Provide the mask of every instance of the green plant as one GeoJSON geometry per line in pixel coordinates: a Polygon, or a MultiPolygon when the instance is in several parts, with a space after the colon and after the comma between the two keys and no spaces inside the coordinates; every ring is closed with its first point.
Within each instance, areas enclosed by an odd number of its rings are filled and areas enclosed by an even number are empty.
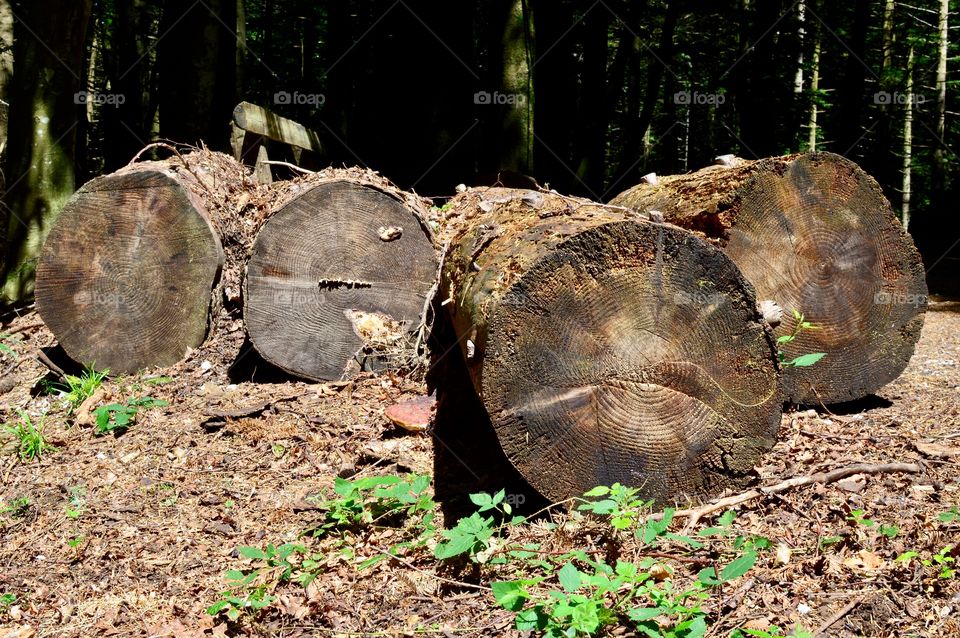
{"type": "Polygon", "coordinates": [[[30,499],[27,497],[19,497],[7,503],[0,502],[0,515],[8,515],[13,518],[22,518],[26,513],[30,506],[30,499]]]}
{"type": "Polygon", "coordinates": [[[7,593],[0,594],[0,612],[4,612],[12,606],[17,600],[17,596],[14,594],[6,592],[7,593]]]}
{"type": "Polygon", "coordinates": [[[121,434],[132,425],[140,411],[170,405],[167,401],[146,396],[128,400],[125,404],[113,403],[98,407],[94,412],[97,435],[104,435],[110,433],[121,434]]]}
{"type": "Polygon", "coordinates": [[[783,349],[786,345],[794,341],[804,330],[815,330],[819,328],[811,323],[806,321],[803,314],[797,310],[793,310],[793,314],[795,321],[795,325],[793,331],[788,335],[783,335],[777,338],[778,352],[778,357],[781,364],[785,367],[806,367],[814,365],[822,359],[827,354],[822,352],[805,354],[794,358],[790,360],[786,360],[786,354],[783,349]]]}
{"type": "Polygon", "coordinates": [[[15,360],[19,358],[17,354],[8,343],[15,340],[15,336],[5,333],[0,333],[0,355],[7,356],[15,360]]]}
{"type": "Polygon", "coordinates": [[[237,551],[242,557],[252,561],[252,569],[246,572],[238,570],[231,570],[227,572],[228,589],[220,593],[221,598],[207,609],[207,613],[213,616],[225,611],[229,619],[236,620],[243,611],[254,613],[271,605],[276,599],[273,593],[279,584],[294,580],[305,588],[319,575],[321,555],[313,554],[303,545],[295,543],[286,543],[278,546],[268,543],[264,549],[250,546],[239,547],[237,551]]]}
{"type": "Polygon", "coordinates": [[[8,424],[4,426],[5,431],[12,435],[17,442],[17,453],[22,461],[27,462],[35,459],[40,460],[44,453],[55,451],[55,447],[48,443],[43,433],[45,419],[45,415],[42,416],[38,425],[34,425],[29,414],[21,410],[17,410],[21,420],[12,424],[8,424]]]}
{"type": "Polygon", "coordinates": [[[63,383],[52,385],[50,389],[64,393],[64,398],[71,414],[87,399],[93,395],[102,385],[110,370],[97,371],[91,366],[84,369],[80,376],[65,375],[63,383]]]}
{"type": "Polygon", "coordinates": [[[957,506],[953,506],[949,511],[943,512],[938,515],[938,520],[945,523],[951,523],[960,521],[960,513],[957,506]]]}
{"type": "Polygon", "coordinates": [[[956,568],[955,570],[956,559],[953,555],[954,546],[948,545],[932,556],[928,559],[922,559],[920,563],[927,567],[934,567],[938,569],[938,577],[941,579],[953,579],[956,575],[956,568]]]}
{"type": "Polygon", "coordinates": [[[70,495],[67,506],[65,508],[65,513],[68,518],[74,519],[79,517],[85,509],[85,492],[84,487],[76,486],[70,488],[70,495]]]}

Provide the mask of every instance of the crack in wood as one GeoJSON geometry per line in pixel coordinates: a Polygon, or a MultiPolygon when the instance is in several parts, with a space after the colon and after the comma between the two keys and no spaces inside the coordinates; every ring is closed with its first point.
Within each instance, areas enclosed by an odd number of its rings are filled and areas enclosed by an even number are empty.
{"type": "Polygon", "coordinates": [[[373,283],[357,280],[324,279],[320,279],[318,285],[320,290],[335,290],[344,288],[349,289],[372,288],[373,283]]]}

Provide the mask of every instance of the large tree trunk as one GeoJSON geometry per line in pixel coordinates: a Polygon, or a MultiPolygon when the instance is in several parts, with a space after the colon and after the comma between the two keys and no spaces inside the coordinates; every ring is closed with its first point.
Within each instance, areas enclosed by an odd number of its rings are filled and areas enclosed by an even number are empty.
{"type": "Polygon", "coordinates": [[[787,398],[796,403],[838,402],[860,398],[877,390],[900,374],[909,361],[922,326],[927,292],[922,264],[910,237],[902,229],[876,182],[853,163],[835,154],[817,153],[750,162],[736,161],[734,166],[713,166],[688,175],[660,178],[657,185],[641,184],[617,196],[610,203],[642,211],[659,210],[669,222],[700,232],[721,245],[756,289],[759,300],[773,300],[789,312],[776,333],[789,335],[796,324],[789,310],[799,310],[818,328],[804,332],[785,348],[788,356],[825,351],[826,357],[812,367],[788,368],[783,375],[787,398]]]}
{"type": "Polygon", "coordinates": [[[7,181],[6,205],[0,223],[5,230],[3,263],[0,269],[3,279],[2,296],[9,301],[20,301],[32,295],[37,257],[45,237],[58,213],[75,189],[74,164],[78,115],[77,95],[81,87],[85,33],[91,10],[92,0],[26,0],[14,3],[14,73],[9,92],[17,97],[11,102],[5,176],[7,181]]]}
{"type": "Polygon", "coordinates": [[[494,188],[470,190],[454,199],[444,227],[451,236],[441,289],[476,390],[485,405],[507,457],[532,486],[553,500],[574,496],[598,484],[622,483],[642,488],[644,496],[666,502],[718,490],[748,474],[763,451],[772,445],[780,420],[781,398],[771,332],[761,324],[752,290],[726,255],[687,232],[672,226],[641,221],[618,210],[555,194],[494,188]]]}
{"type": "Polygon", "coordinates": [[[232,248],[245,243],[236,239],[251,234],[240,220],[236,206],[243,190],[253,188],[245,168],[227,156],[202,151],[161,161],[132,164],[116,172],[95,179],[83,186],[66,205],[44,245],[37,273],[37,310],[66,352],[77,362],[126,375],[145,368],[171,366],[204,341],[212,301],[215,312],[220,310],[221,296],[210,292],[231,285],[235,296],[239,290],[239,264],[245,251],[232,248]]]}
{"type": "Polygon", "coordinates": [[[157,58],[160,83],[160,131],[163,137],[180,143],[197,144],[201,141],[218,150],[229,149],[229,118],[233,108],[238,101],[236,93],[236,70],[237,48],[242,45],[233,29],[237,21],[235,0],[210,0],[200,3],[190,0],[166,0],[161,24],[157,58]]]}
{"type": "Polygon", "coordinates": [[[413,346],[437,275],[437,259],[425,220],[430,203],[399,190],[372,172],[353,169],[328,171],[276,187],[274,211],[258,233],[246,271],[244,317],[251,342],[265,360],[295,375],[316,380],[333,380],[352,377],[363,368],[402,367],[417,355],[413,346]]]}

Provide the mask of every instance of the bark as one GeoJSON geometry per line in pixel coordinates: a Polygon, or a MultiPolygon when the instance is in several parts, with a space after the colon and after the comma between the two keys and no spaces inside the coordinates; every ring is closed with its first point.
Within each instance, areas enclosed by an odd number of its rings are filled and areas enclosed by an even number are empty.
{"type": "Polygon", "coordinates": [[[37,310],[68,355],[81,364],[129,375],[145,368],[171,366],[203,343],[211,321],[221,318],[222,292],[234,297],[239,289],[240,264],[251,234],[239,216],[237,202],[243,190],[252,188],[246,169],[229,157],[202,151],[166,160],[137,163],[88,182],[68,201],[45,243],[37,270],[37,310]]]}
{"type": "Polygon", "coordinates": [[[533,21],[528,0],[510,0],[503,33],[503,61],[502,94],[509,97],[503,120],[503,147],[501,157],[501,168],[528,174],[533,172],[534,115],[534,96],[532,70],[531,66],[534,58],[533,45],[533,21]]]}
{"type": "Polygon", "coordinates": [[[815,33],[815,39],[813,53],[811,63],[811,97],[808,124],[808,152],[817,152],[818,132],[818,123],[819,93],[820,87],[819,83],[821,44],[819,28],[815,33]]]}
{"type": "Polygon", "coordinates": [[[927,301],[923,267],[912,241],[902,228],[876,182],[853,163],[835,154],[816,153],[715,166],[687,175],[660,178],[657,185],[641,184],[619,195],[610,203],[642,211],[659,210],[669,222],[701,233],[723,248],[753,285],[760,300],[771,300],[789,312],[777,331],[778,336],[792,333],[795,323],[790,309],[801,311],[818,328],[804,332],[785,349],[788,360],[806,353],[825,352],[826,356],[812,367],[787,368],[783,378],[786,396],[794,403],[830,403],[857,399],[874,392],[897,377],[907,365],[919,336],[927,301]]]}
{"type": "Polygon", "coordinates": [[[550,193],[495,188],[469,190],[452,201],[449,215],[442,223],[450,247],[444,267],[441,289],[475,389],[482,400],[506,456],[534,488],[555,501],[576,495],[595,485],[619,482],[641,488],[644,496],[666,502],[717,491],[746,477],[763,451],[772,445],[780,420],[781,399],[771,334],[761,323],[751,288],[724,254],[680,228],[642,221],[624,211],[550,193]]]}
{"type": "Polygon", "coordinates": [[[2,296],[9,302],[20,302],[32,295],[37,256],[51,225],[75,187],[76,129],[79,111],[77,95],[81,87],[85,33],[91,10],[91,0],[25,0],[14,4],[14,76],[9,91],[18,97],[11,103],[5,176],[7,180],[6,204],[0,223],[5,230],[3,263],[0,270],[3,280],[2,296]]]}
{"type": "Polygon", "coordinates": [[[314,380],[333,380],[354,377],[362,369],[404,368],[417,357],[416,341],[430,291],[436,281],[437,259],[425,221],[430,203],[400,190],[370,171],[352,170],[330,170],[275,187],[270,216],[257,235],[246,273],[244,314],[250,341],[265,360],[295,375],[314,380]]]}
{"type": "Polygon", "coordinates": [[[910,224],[912,189],[911,183],[912,179],[912,149],[913,103],[914,85],[913,80],[914,52],[911,46],[908,56],[907,68],[906,101],[904,108],[903,131],[902,187],[901,219],[904,229],[908,229],[910,224]]]}
{"type": "Polygon", "coordinates": [[[937,145],[934,156],[934,189],[938,192],[944,191],[946,186],[947,162],[945,150],[947,78],[948,47],[949,25],[949,0],[940,0],[938,23],[938,63],[936,77],[937,105],[937,145]]]}
{"type": "MultiPolygon", "coordinates": [[[[13,71],[13,13],[9,0],[0,0],[0,103],[0,143],[0,155],[6,145],[9,102],[9,86],[13,71]]],[[[0,195],[3,191],[3,178],[0,176],[0,195]]]]}

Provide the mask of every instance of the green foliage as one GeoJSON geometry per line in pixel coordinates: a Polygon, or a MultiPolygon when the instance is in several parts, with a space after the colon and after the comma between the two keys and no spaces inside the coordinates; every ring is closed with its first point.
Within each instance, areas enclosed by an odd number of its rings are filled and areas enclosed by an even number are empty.
{"type": "Polygon", "coordinates": [[[827,353],[809,353],[787,360],[783,347],[797,339],[802,332],[806,330],[815,330],[820,328],[807,321],[802,313],[796,310],[792,310],[795,321],[795,325],[793,331],[788,335],[783,335],[777,338],[778,352],[778,357],[781,364],[785,367],[808,367],[813,365],[820,361],[827,353]]]}
{"type": "Polygon", "coordinates": [[[960,513],[957,506],[953,506],[949,511],[943,512],[938,515],[938,520],[944,523],[951,523],[960,521],[960,513]]]}
{"type": "Polygon", "coordinates": [[[953,579],[956,575],[956,559],[953,555],[954,546],[948,545],[932,556],[928,559],[921,559],[921,564],[927,567],[934,567],[938,572],[938,578],[943,579],[953,579]]]}
{"type": "MultiPolygon", "coordinates": [[[[433,557],[454,567],[469,559],[477,569],[494,569],[499,576],[507,574],[513,577],[494,579],[490,585],[495,603],[515,614],[515,625],[518,631],[536,631],[547,636],[594,636],[610,627],[626,625],[640,635],[661,638],[695,638],[705,635],[709,621],[704,606],[716,589],[741,577],[755,566],[760,550],[771,545],[767,538],[737,536],[733,531],[734,511],[722,514],[715,525],[698,535],[703,539],[714,537],[723,544],[713,548],[721,562],[686,578],[684,587],[677,584],[668,565],[651,556],[632,561],[584,550],[550,553],[536,544],[511,542],[509,532],[527,519],[514,515],[504,491],[469,495],[477,510],[448,529],[438,531],[433,522],[434,501],[429,495],[429,476],[412,475],[368,477],[352,480],[336,479],[332,497],[317,501],[323,517],[309,536],[340,548],[339,555],[354,559],[354,549],[341,546],[351,540],[359,551],[371,531],[389,525],[410,539],[357,563],[360,570],[403,550],[421,549],[434,540],[433,557]]],[[[238,548],[239,555],[250,562],[249,568],[227,572],[228,587],[208,610],[211,615],[225,614],[232,620],[261,611],[276,602],[276,589],[285,582],[308,586],[318,575],[324,556],[300,542],[275,546],[238,548]]],[[[662,542],[701,548],[700,541],[668,532],[673,519],[673,509],[654,516],[649,502],[638,497],[638,490],[617,484],[590,490],[578,504],[575,516],[599,527],[596,533],[614,540],[631,541],[634,548],[657,549],[662,542]]]]}
{"type": "Polygon", "coordinates": [[[109,369],[98,373],[92,366],[85,369],[80,376],[66,375],[62,384],[53,384],[50,389],[64,394],[64,399],[68,405],[68,409],[71,414],[88,398],[94,394],[102,385],[109,373],[109,369]]]}
{"type": "Polygon", "coordinates": [[[0,594],[0,614],[4,613],[15,603],[17,599],[17,595],[7,592],[0,594]]]}
{"type": "Polygon", "coordinates": [[[140,411],[170,405],[167,401],[146,396],[129,400],[123,404],[113,403],[98,407],[94,412],[96,435],[103,435],[111,433],[122,434],[132,425],[140,411]]]}
{"type": "Polygon", "coordinates": [[[0,333],[0,356],[9,357],[15,361],[19,358],[17,354],[9,344],[8,342],[12,343],[16,338],[12,335],[4,333],[0,333]]]}
{"type": "Polygon", "coordinates": [[[3,429],[15,439],[17,452],[20,459],[25,462],[41,459],[44,453],[55,451],[55,447],[47,442],[43,432],[45,420],[45,414],[41,419],[38,425],[34,425],[29,414],[21,410],[17,410],[20,420],[12,424],[6,424],[3,429]]]}
{"type": "Polygon", "coordinates": [[[25,516],[31,504],[29,497],[19,497],[8,503],[0,502],[0,515],[6,515],[12,518],[21,518],[25,516]]]}

